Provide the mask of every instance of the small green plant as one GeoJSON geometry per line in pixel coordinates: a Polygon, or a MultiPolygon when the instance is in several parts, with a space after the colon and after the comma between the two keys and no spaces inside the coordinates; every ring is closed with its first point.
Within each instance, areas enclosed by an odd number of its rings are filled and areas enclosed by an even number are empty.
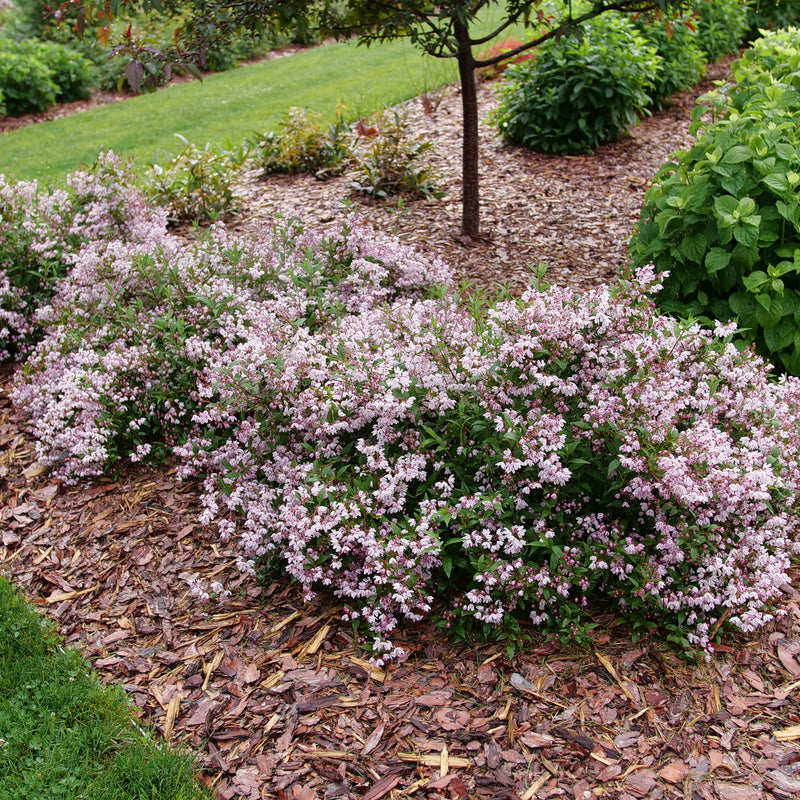
{"type": "Polygon", "coordinates": [[[697,106],[692,131],[699,135],[695,146],[661,168],[648,192],[639,227],[630,247],[634,264],[654,263],[657,269],[669,272],[658,300],[662,310],[679,315],[699,317],[702,321],[738,319],[742,341],[755,343],[757,350],[784,370],[800,376],[800,136],[796,116],[800,101],[799,30],[793,29],[766,37],[733,68],[738,84],[725,93],[718,90],[700,99],[708,104],[697,106]],[[781,50],[787,55],[783,64],[777,63],[781,50]]]}
{"type": "Polygon", "coordinates": [[[631,21],[619,14],[607,13],[587,24],[573,35],[544,43],[534,60],[510,67],[506,72],[508,82],[501,89],[501,103],[492,120],[504,139],[509,143],[554,153],[586,152],[625,133],[645,112],[651,101],[649,92],[660,69],[660,61],[655,50],[634,27],[631,21]]]}
{"type": "Polygon", "coordinates": [[[282,117],[278,132],[268,132],[254,141],[256,162],[263,170],[265,175],[278,173],[293,174],[306,173],[315,175],[320,179],[340,174],[346,168],[350,156],[352,139],[349,128],[340,110],[335,119],[327,122],[323,121],[321,115],[308,109],[292,107],[282,117]]]}
{"type": "Polygon", "coordinates": [[[430,142],[421,141],[409,135],[405,110],[388,109],[366,120],[361,120],[354,126],[358,139],[354,156],[354,177],[350,184],[356,193],[382,200],[403,195],[413,198],[438,198],[444,196],[437,186],[437,177],[431,166],[422,162],[423,157],[432,147],[430,142]]]}
{"type": "Polygon", "coordinates": [[[169,220],[173,223],[191,222],[196,223],[209,223],[233,214],[238,210],[239,201],[233,189],[233,184],[247,156],[247,143],[233,148],[228,140],[224,147],[207,143],[202,149],[176,133],[185,146],[182,152],[163,166],[156,164],[146,173],[143,182],[144,191],[154,203],[167,207],[169,220]]]}
{"type": "Polygon", "coordinates": [[[692,87],[702,78],[706,71],[705,57],[698,41],[698,35],[694,19],[684,12],[668,14],[660,13],[636,16],[634,23],[641,34],[655,49],[661,60],[659,70],[650,93],[653,108],[662,108],[667,100],[675,93],[692,87]]]}
{"type": "Polygon", "coordinates": [[[697,19],[698,43],[709,63],[716,62],[725,55],[736,52],[744,41],[748,26],[748,11],[749,3],[745,0],[695,0],[695,12],[697,19]]]}
{"type": "Polygon", "coordinates": [[[0,753],[1,797],[16,800],[34,797],[105,800],[202,800],[209,796],[193,775],[191,758],[157,743],[153,736],[132,723],[130,708],[120,687],[104,687],[75,650],[64,650],[52,625],[28,606],[6,578],[0,575],[0,753]]]}

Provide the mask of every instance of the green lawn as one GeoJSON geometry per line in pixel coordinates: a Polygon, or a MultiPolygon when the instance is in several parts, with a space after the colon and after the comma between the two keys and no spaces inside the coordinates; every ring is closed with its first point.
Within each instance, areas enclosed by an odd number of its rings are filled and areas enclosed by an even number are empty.
{"type": "Polygon", "coordinates": [[[207,800],[211,795],[196,782],[190,758],[170,750],[132,723],[130,706],[121,688],[103,686],[76,650],[64,650],[53,626],[23,601],[6,578],[0,575],[0,800],[194,800],[207,800]]]}
{"type": "MultiPolygon", "coordinates": [[[[427,57],[405,40],[364,47],[351,42],[335,43],[205,77],[202,82],[193,81],[172,86],[157,92],[0,135],[0,173],[21,180],[55,181],[84,164],[92,164],[101,148],[111,149],[126,157],[134,156],[140,165],[147,166],[157,159],[162,163],[184,149],[175,133],[202,147],[208,142],[222,144],[228,139],[236,146],[248,135],[274,130],[283,113],[291,106],[306,107],[332,118],[339,106],[345,106],[345,117],[355,119],[457,80],[457,67],[454,61],[427,57]]],[[[522,25],[506,30],[501,38],[526,36],[522,25]]],[[[495,8],[480,29],[488,31],[501,15],[495,8]]]]}
{"type": "Polygon", "coordinates": [[[187,82],[150,94],[4,134],[0,139],[0,173],[19,179],[54,180],[94,159],[101,148],[106,147],[147,164],[162,153],[177,154],[183,147],[173,134],[179,134],[201,146],[207,142],[223,143],[227,137],[236,145],[251,133],[274,129],[282,114],[291,106],[308,107],[332,117],[340,103],[348,109],[348,116],[358,117],[456,79],[455,64],[423,56],[406,42],[394,42],[370,48],[358,47],[353,43],[335,43],[205,77],[202,82],[187,82]]]}

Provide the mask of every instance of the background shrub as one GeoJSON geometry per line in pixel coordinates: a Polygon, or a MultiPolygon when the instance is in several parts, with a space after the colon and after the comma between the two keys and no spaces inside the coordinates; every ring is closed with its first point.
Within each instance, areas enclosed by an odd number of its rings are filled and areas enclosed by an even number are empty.
{"type": "Polygon", "coordinates": [[[747,15],[748,29],[746,33],[746,40],[754,40],[761,36],[760,30],[773,30],[800,25],[800,0],[755,0],[747,6],[747,15]]]}
{"type": "Polygon", "coordinates": [[[662,309],[671,313],[698,316],[705,320],[738,320],[742,328],[739,335],[784,370],[800,375],[800,130],[796,124],[800,101],[800,73],[798,57],[800,31],[795,29],[767,36],[734,67],[733,74],[740,84],[731,88],[729,95],[714,93],[708,100],[719,117],[705,123],[700,115],[708,109],[698,106],[693,131],[699,135],[695,146],[661,169],[648,193],[637,233],[632,242],[631,253],[634,264],[654,263],[659,270],[670,271],[658,300],[662,309]]]}
{"type": "Polygon", "coordinates": [[[704,54],[700,47],[698,34],[692,17],[684,13],[665,15],[660,13],[651,15],[639,15],[633,20],[636,27],[642,35],[656,51],[661,60],[652,87],[649,91],[652,107],[662,108],[665,101],[675,93],[692,87],[703,77],[706,68],[704,54]]]}
{"type": "Polygon", "coordinates": [[[697,20],[698,42],[707,62],[712,63],[717,61],[725,55],[736,52],[744,41],[748,26],[748,0],[696,0],[695,9],[697,20]]]}
{"type": "Polygon", "coordinates": [[[3,93],[7,113],[12,116],[17,116],[42,111],[55,104],[58,93],[58,88],[52,78],[52,73],[48,66],[35,56],[21,54],[2,47],[0,51],[0,89],[3,93]]]}
{"type": "Polygon", "coordinates": [[[585,152],[624,133],[635,123],[651,102],[649,92],[660,69],[656,51],[638,32],[631,21],[622,15],[607,13],[583,26],[580,33],[545,43],[534,60],[511,67],[506,71],[508,83],[500,89],[501,101],[493,121],[506,142],[554,153],[585,152]]]}

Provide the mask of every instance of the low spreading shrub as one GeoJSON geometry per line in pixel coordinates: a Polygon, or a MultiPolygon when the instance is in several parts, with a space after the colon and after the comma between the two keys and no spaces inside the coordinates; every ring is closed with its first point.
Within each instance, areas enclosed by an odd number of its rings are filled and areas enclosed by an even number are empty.
{"type": "Polygon", "coordinates": [[[694,87],[705,73],[706,67],[704,55],[698,43],[698,35],[693,18],[685,13],[675,13],[669,14],[657,13],[649,15],[637,15],[633,21],[640,33],[655,49],[660,59],[660,67],[650,91],[651,105],[656,108],[661,108],[670,97],[677,92],[694,87]]]}
{"type": "Polygon", "coordinates": [[[263,169],[265,175],[280,173],[291,174],[308,173],[324,178],[340,174],[348,165],[351,152],[352,139],[349,127],[340,113],[333,121],[324,122],[319,114],[310,110],[293,107],[284,114],[279,124],[280,130],[276,132],[268,132],[253,142],[254,156],[257,165],[263,169]]]}
{"type": "Polygon", "coordinates": [[[202,149],[186,140],[183,136],[177,135],[186,147],[163,167],[156,163],[147,171],[142,181],[143,190],[154,203],[166,207],[169,220],[174,223],[187,222],[205,224],[234,214],[239,208],[239,199],[234,190],[233,185],[248,154],[247,144],[234,148],[228,141],[224,146],[207,143],[202,149]]]}
{"type": "Polygon", "coordinates": [[[748,12],[750,4],[747,0],[696,0],[694,7],[697,20],[698,42],[707,62],[714,63],[724,56],[737,51],[744,41],[748,30],[748,12]]]}
{"type": "Polygon", "coordinates": [[[582,33],[548,41],[540,47],[536,59],[509,68],[506,72],[507,82],[500,90],[500,105],[492,119],[504,140],[510,143],[554,153],[584,152],[627,132],[652,102],[649,94],[660,68],[658,55],[624,15],[606,13],[581,27],[582,33]]]}
{"type": "Polygon", "coordinates": [[[598,603],[615,608],[640,631],[656,628],[680,646],[710,647],[725,623],[749,632],[773,617],[793,556],[800,552],[798,500],[800,489],[800,380],[771,381],[761,358],[730,343],[733,325],[718,325],[713,332],[656,313],[649,296],[658,289],[657,277],[647,267],[614,288],[581,293],[535,286],[518,299],[461,298],[452,291],[449,269],[350,218],[342,230],[322,234],[290,220],[257,242],[239,242],[218,225],[190,247],[167,235],[160,243],[101,241],[84,246],[39,317],[46,333],[12,390],[39,440],[36,453],[62,480],[75,481],[113,467],[119,458],[154,459],[171,450],[182,459],[181,474],[204,481],[202,522],[216,521],[223,538],[238,537],[241,568],[252,574],[278,566],[299,582],[308,597],[321,590],[335,594],[379,661],[398,655],[396,627],[436,612],[452,631],[519,635],[521,617],[570,638],[585,636],[598,603]]]}
{"type": "Polygon", "coordinates": [[[717,93],[708,98],[716,116],[708,122],[701,115],[705,107],[698,107],[693,130],[698,136],[695,146],[661,169],[648,193],[639,226],[630,253],[635,264],[655,263],[657,269],[670,272],[658,301],[664,311],[707,319],[739,320],[741,340],[755,343],[758,350],[784,370],[800,375],[800,220],[800,133],[796,118],[800,106],[799,31],[795,29],[767,36],[733,68],[737,84],[728,95],[717,93]]]}
{"type": "Polygon", "coordinates": [[[530,291],[519,301],[504,301],[475,315],[452,298],[398,302],[345,317],[313,333],[299,328],[289,337],[271,313],[256,313],[243,342],[209,368],[200,390],[211,402],[197,420],[209,429],[182,449],[191,470],[208,476],[205,521],[232,512],[219,526],[224,536],[239,534],[245,570],[279,564],[312,596],[319,588],[335,593],[378,654],[397,655],[391,640],[401,619],[418,620],[432,612],[436,595],[447,595],[445,618],[453,629],[515,630],[517,613],[571,638],[585,634],[594,602],[612,603],[639,626],[660,626],[674,641],[705,644],[724,616],[747,631],[771,617],[765,606],[778,596],[796,545],[799,435],[795,424],[800,383],[770,384],[761,361],[708,334],[656,314],[642,294],[653,289],[652,276],[643,273],[612,295],[603,289],[578,297],[562,290],[530,291]]]}
{"type": "Polygon", "coordinates": [[[49,300],[59,279],[65,275],[86,244],[113,239],[125,242],[159,242],[164,232],[164,214],[151,208],[135,185],[133,177],[113,153],[104,153],[92,169],[71,174],[63,190],[41,189],[36,182],[10,182],[0,175],[0,358],[25,355],[42,333],[36,317],[36,310],[49,300]]]}
{"type": "Polygon", "coordinates": [[[437,185],[438,179],[432,167],[424,161],[423,157],[432,147],[432,142],[420,140],[409,134],[405,112],[397,109],[387,109],[371,117],[368,121],[363,120],[356,124],[357,141],[353,149],[353,176],[351,184],[356,193],[382,200],[397,196],[404,195],[414,198],[438,198],[443,196],[437,185]]]}
{"type": "Polygon", "coordinates": [[[246,246],[228,237],[218,225],[189,249],[171,235],[154,241],[98,241],[95,247],[83,247],[49,303],[37,312],[46,334],[27,361],[13,396],[31,414],[40,459],[54,467],[56,476],[67,481],[98,474],[124,457],[157,461],[176,443],[184,440],[201,405],[197,390],[198,375],[208,362],[226,358],[225,351],[243,338],[253,310],[262,309],[292,332],[299,323],[312,330],[343,311],[354,311],[391,300],[399,293],[418,294],[433,280],[448,280],[448,274],[438,262],[426,262],[390,241],[347,226],[336,236],[304,231],[298,222],[278,226],[270,238],[246,246]]]}

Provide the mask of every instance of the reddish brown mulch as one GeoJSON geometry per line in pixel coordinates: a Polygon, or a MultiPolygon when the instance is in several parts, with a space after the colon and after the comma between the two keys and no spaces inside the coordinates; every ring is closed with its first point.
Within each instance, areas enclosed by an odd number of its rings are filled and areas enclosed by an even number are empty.
{"type": "MultiPolygon", "coordinates": [[[[105,680],[122,683],[141,714],[165,739],[197,749],[204,779],[222,800],[235,797],[304,800],[335,798],[519,798],[748,800],[797,797],[800,792],[800,599],[797,581],[786,589],[782,620],[756,638],[728,642],[709,664],[687,665],[657,640],[635,644],[609,619],[601,619],[592,650],[567,649],[542,641],[509,659],[502,646],[452,644],[434,627],[425,625],[402,632],[409,659],[384,670],[372,669],[330,601],[305,606],[297,591],[279,578],[263,587],[243,578],[232,564],[234,553],[196,520],[198,486],[179,484],[171,470],[124,469],[122,478],[66,487],[51,482],[35,461],[34,446],[9,398],[7,371],[0,401],[0,565],[59,625],[69,644],[81,648],[105,680]],[[186,579],[193,575],[222,583],[233,595],[223,602],[202,603],[190,596],[186,579]]],[[[580,179],[581,208],[592,208],[587,186],[600,192],[594,206],[611,210],[619,204],[607,191],[612,173],[640,190],[638,166],[624,164],[643,148],[635,138],[611,147],[613,170],[607,157],[562,161],[507,152],[490,163],[515,166],[508,179],[522,192],[528,163],[549,192],[552,219],[541,217],[540,232],[548,248],[569,237],[569,175],[580,179]]],[[[420,232],[419,221],[429,217],[432,241],[453,247],[448,218],[434,216],[436,206],[424,204],[401,216],[397,228],[420,232]]],[[[624,225],[606,210],[588,221],[590,233],[562,266],[565,275],[580,248],[602,250],[606,235],[616,239],[624,225]]],[[[476,277],[490,279],[502,247],[496,237],[490,244],[463,249],[484,259],[466,259],[476,277]]],[[[581,272],[575,286],[595,282],[615,266],[608,258],[602,270],[581,272]]],[[[673,112],[652,137],[668,142],[673,112]]],[[[513,242],[513,209],[501,234],[513,242]]],[[[489,220],[503,220],[500,207],[490,202],[489,220]]]]}

